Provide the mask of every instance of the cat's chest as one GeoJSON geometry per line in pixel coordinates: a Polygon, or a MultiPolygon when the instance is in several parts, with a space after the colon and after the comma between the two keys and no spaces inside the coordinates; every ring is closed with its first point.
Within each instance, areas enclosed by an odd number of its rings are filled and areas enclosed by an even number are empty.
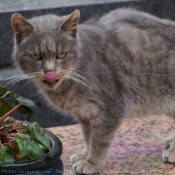
{"type": "Polygon", "coordinates": [[[91,103],[86,101],[85,99],[71,95],[66,95],[62,96],[57,94],[48,94],[48,96],[53,105],[53,106],[62,111],[70,113],[78,117],[87,117],[85,118],[92,116],[97,115],[98,111],[98,110],[95,105],[91,103]]]}
{"type": "Polygon", "coordinates": [[[73,108],[77,108],[80,107],[80,104],[76,102],[79,100],[77,98],[70,95],[69,94],[65,95],[61,95],[57,93],[51,93],[53,94],[48,94],[48,96],[53,105],[57,108],[63,111],[70,112],[73,108]]]}

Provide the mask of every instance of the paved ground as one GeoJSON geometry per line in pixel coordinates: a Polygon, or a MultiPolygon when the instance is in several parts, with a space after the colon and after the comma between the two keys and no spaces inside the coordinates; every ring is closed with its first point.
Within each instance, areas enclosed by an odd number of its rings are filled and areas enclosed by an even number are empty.
{"type": "MultiPolygon", "coordinates": [[[[165,116],[151,116],[149,117],[133,119],[126,119],[121,126],[118,131],[115,139],[113,147],[112,147],[104,168],[100,174],[101,175],[175,175],[175,166],[167,163],[163,163],[162,158],[162,154],[164,147],[162,140],[166,137],[170,136],[174,134],[174,123],[172,119],[165,116]]],[[[69,160],[70,157],[73,153],[81,151],[84,147],[84,142],[82,137],[81,130],[79,125],[72,125],[74,126],[58,127],[49,128],[50,131],[57,135],[57,136],[61,141],[63,145],[63,153],[61,157],[65,170],[64,175],[69,175],[73,174],[71,170],[72,166],[69,160]]]]}

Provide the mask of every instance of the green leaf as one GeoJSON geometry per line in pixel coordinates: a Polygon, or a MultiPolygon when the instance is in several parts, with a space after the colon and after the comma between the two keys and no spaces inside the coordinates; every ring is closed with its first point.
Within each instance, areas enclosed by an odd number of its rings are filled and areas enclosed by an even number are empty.
{"type": "Polygon", "coordinates": [[[27,156],[28,155],[32,152],[31,139],[30,135],[26,134],[22,135],[21,134],[17,134],[14,139],[18,147],[19,151],[23,156],[27,156]]]}
{"type": "Polygon", "coordinates": [[[21,104],[25,106],[27,106],[31,108],[35,108],[35,106],[34,102],[26,98],[19,96],[21,97],[17,97],[16,100],[21,104]]]}
{"type": "Polygon", "coordinates": [[[30,132],[32,137],[37,140],[44,146],[49,150],[51,149],[50,146],[50,141],[49,136],[46,130],[39,127],[38,123],[37,122],[33,122],[35,123],[32,123],[28,125],[28,129],[30,132]]]}
{"type": "Polygon", "coordinates": [[[5,162],[5,153],[8,148],[6,147],[2,147],[0,150],[0,166],[2,166],[5,162]]]}
{"type": "Polygon", "coordinates": [[[33,110],[26,106],[21,106],[21,108],[17,111],[22,114],[27,114],[28,116],[29,117],[34,114],[33,110]]]}
{"type": "Polygon", "coordinates": [[[11,103],[12,107],[13,108],[19,104],[19,102],[13,100],[11,103]]]}
{"type": "Polygon", "coordinates": [[[45,147],[42,145],[37,141],[33,139],[31,142],[32,142],[32,151],[30,155],[31,156],[37,158],[39,158],[43,156],[45,151],[46,151],[46,147],[45,147]]]}
{"type": "Polygon", "coordinates": [[[5,98],[6,99],[10,98],[10,97],[13,93],[10,91],[8,91],[4,93],[0,96],[0,98],[5,98]]]}
{"type": "Polygon", "coordinates": [[[0,98],[0,117],[1,117],[12,109],[9,103],[5,101],[5,100],[0,98]]]}
{"type": "Polygon", "coordinates": [[[0,166],[2,166],[5,162],[5,154],[0,151],[0,166]]]}
{"type": "Polygon", "coordinates": [[[1,95],[7,92],[7,87],[3,85],[0,84],[0,95],[1,95]]]}
{"type": "Polygon", "coordinates": [[[4,165],[2,164],[10,163],[14,163],[15,161],[13,157],[13,151],[11,147],[7,146],[3,147],[0,149],[0,166],[4,165]]]}
{"type": "Polygon", "coordinates": [[[13,155],[14,155],[13,150],[12,148],[8,148],[10,149],[6,150],[5,155],[5,164],[8,164],[16,162],[15,161],[13,155]]]}
{"type": "Polygon", "coordinates": [[[33,160],[36,159],[36,158],[30,155],[28,155],[29,159],[33,160]]]}
{"type": "Polygon", "coordinates": [[[26,134],[23,135],[19,134],[15,136],[15,141],[17,144],[19,151],[23,156],[27,156],[31,159],[34,159],[39,158],[43,156],[46,149],[46,148],[37,141],[33,139],[31,139],[30,135],[26,134]]]}
{"type": "MultiPolygon", "coordinates": [[[[32,116],[34,113],[34,112],[30,107],[26,106],[22,106],[16,111],[21,114],[25,114],[29,116],[28,117],[32,116]]],[[[15,101],[12,101],[12,106],[14,107],[18,105],[19,103],[15,101]]]]}

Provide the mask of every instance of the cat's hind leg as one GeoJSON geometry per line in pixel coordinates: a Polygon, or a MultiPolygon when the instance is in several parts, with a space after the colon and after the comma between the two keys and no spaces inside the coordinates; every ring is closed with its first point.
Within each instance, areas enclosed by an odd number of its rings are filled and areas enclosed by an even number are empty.
{"type": "Polygon", "coordinates": [[[86,159],[87,155],[88,155],[89,147],[90,133],[91,135],[89,123],[88,122],[80,121],[79,120],[82,129],[83,135],[86,145],[83,151],[82,152],[78,152],[72,155],[70,158],[71,163],[74,164],[80,160],[85,159],[86,159]]]}
{"type": "Polygon", "coordinates": [[[165,148],[165,151],[163,153],[162,158],[165,163],[167,162],[171,163],[175,163],[175,135],[173,136],[168,137],[163,140],[165,148]]]}

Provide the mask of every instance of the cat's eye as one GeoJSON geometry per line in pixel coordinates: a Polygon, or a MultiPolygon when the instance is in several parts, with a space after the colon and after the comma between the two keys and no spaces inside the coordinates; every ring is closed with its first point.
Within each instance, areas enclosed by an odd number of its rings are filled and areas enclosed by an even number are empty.
{"type": "Polygon", "coordinates": [[[66,58],[67,52],[61,52],[57,54],[56,57],[58,59],[63,59],[65,56],[66,58]]]}
{"type": "Polygon", "coordinates": [[[38,60],[42,60],[40,59],[42,58],[40,54],[33,54],[32,53],[31,58],[38,61],[38,60]]]}

